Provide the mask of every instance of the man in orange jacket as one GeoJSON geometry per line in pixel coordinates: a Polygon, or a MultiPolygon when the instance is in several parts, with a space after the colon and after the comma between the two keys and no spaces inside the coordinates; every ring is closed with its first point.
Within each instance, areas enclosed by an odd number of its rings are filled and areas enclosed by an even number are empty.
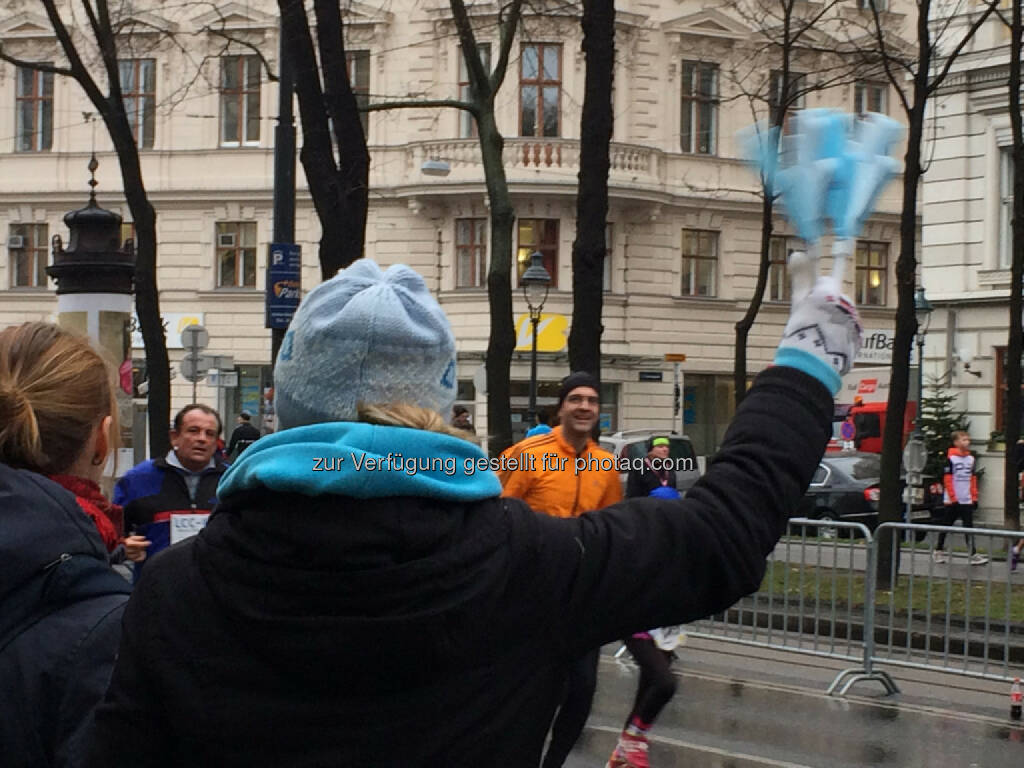
{"type": "MultiPolygon", "coordinates": [[[[503,455],[509,465],[512,458],[519,469],[499,473],[503,488],[502,495],[520,498],[536,511],[557,517],[573,517],[622,501],[623,494],[614,456],[598,447],[591,437],[600,409],[600,383],[587,372],[574,372],[564,379],[559,390],[559,424],[551,432],[526,439],[508,449],[503,455]]],[[[553,723],[548,749],[542,764],[542,768],[560,768],[585,726],[596,685],[599,649],[595,649],[570,665],[565,696],[553,723]]]]}

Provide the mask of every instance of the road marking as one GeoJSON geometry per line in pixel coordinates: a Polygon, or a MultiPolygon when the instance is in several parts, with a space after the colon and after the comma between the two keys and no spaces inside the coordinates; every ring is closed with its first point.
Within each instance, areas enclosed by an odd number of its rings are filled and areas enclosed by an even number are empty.
{"type": "MultiPolygon", "coordinates": [[[[730,685],[738,683],[751,688],[796,694],[828,701],[846,701],[884,709],[893,709],[910,711],[962,721],[966,720],[981,723],[989,723],[1003,726],[1007,725],[1006,719],[974,713],[963,712],[932,706],[903,701],[885,702],[870,698],[849,694],[842,697],[830,695],[823,691],[804,688],[798,686],[759,681],[712,673],[673,669],[673,674],[679,677],[689,677],[714,681],[730,685]]],[[[638,669],[634,662],[615,658],[602,654],[601,663],[638,669]]]]}

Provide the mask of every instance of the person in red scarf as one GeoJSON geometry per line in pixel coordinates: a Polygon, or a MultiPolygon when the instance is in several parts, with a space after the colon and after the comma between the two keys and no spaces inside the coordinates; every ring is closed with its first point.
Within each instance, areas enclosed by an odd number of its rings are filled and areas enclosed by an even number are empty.
{"type": "Polygon", "coordinates": [[[0,355],[4,363],[0,372],[0,390],[4,390],[15,411],[0,428],[0,460],[13,467],[30,470],[45,475],[74,494],[80,508],[92,520],[113,562],[128,560],[138,562],[144,559],[149,542],[142,536],[123,537],[123,510],[104,496],[98,483],[117,434],[116,411],[111,375],[102,358],[84,338],[47,323],[27,323],[0,331],[0,355]]]}

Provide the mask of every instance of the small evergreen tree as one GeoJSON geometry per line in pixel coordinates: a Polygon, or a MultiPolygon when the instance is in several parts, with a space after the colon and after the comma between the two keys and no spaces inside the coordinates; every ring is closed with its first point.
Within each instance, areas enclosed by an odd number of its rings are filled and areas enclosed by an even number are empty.
{"type": "Polygon", "coordinates": [[[959,430],[969,431],[969,421],[966,416],[966,411],[956,409],[957,393],[950,390],[948,377],[931,378],[927,387],[931,394],[923,397],[919,425],[924,434],[928,455],[928,460],[924,471],[926,475],[935,478],[941,478],[945,465],[947,451],[951,444],[953,432],[959,430]]]}

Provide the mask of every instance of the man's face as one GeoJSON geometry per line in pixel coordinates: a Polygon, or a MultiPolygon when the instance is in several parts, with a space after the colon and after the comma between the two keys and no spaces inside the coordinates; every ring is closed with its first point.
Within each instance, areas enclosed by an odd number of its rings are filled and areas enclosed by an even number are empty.
{"type": "Polygon", "coordinates": [[[572,435],[590,434],[598,418],[600,402],[598,392],[591,387],[582,386],[575,388],[570,391],[561,405],[558,413],[562,430],[572,435]]]}
{"type": "Polygon", "coordinates": [[[666,459],[669,455],[669,446],[666,444],[660,444],[653,446],[648,455],[652,458],[666,459]]]}
{"type": "Polygon", "coordinates": [[[180,431],[171,430],[170,434],[172,445],[179,460],[183,466],[192,471],[198,471],[208,464],[216,448],[218,435],[217,419],[211,414],[196,409],[187,412],[183,417],[180,431]]]}

